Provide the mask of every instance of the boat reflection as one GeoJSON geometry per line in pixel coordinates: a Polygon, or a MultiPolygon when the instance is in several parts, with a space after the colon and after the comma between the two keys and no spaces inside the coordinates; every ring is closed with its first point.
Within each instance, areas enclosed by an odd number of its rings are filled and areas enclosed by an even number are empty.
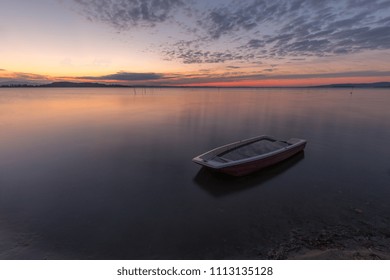
{"type": "Polygon", "coordinates": [[[194,182],[204,190],[216,197],[227,195],[242,191],[259,186],[265,182],[270,180],[286,171],[299,162],[304,159],[304,151],[301,152],[282,162],[246,176],[240,177],[235,177],[211,171],[206,168],[202,167],[194,178],[194,182]]]}

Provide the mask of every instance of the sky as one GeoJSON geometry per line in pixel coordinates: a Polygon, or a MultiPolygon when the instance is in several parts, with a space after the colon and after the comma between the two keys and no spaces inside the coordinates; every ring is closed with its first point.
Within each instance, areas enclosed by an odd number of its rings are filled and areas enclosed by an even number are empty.
{"type": "Polygon", "coordinates": [[[365,83],[383,81],[390,81],[390,0],[171,0],[0,0],[0,84],[39,84],[57,81],[90,82],[131,85],[178,86],[303,86],[339,83],[365,83]]]}

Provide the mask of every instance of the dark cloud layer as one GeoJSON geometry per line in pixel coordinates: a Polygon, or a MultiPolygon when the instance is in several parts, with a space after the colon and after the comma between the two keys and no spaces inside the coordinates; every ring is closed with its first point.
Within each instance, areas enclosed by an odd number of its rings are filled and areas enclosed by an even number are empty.
{"type": "Polygon", "coordinates": [[[51,80],[49,76],[31,73],[19,72],[10,72],[4,69],[0,69],[4,74],[0,75],[0,85],[21,84],[36,84],[45,83],[51,80]]]}
{"type": "Polygon", "coordinates": [[[158,23],[163,22],[169,18],[173,9],[177,8],[183,4],[181,0],[130,0],[126,1],[122,0],[73,0],[81,6],[86,16],[90,19],[104,22],[109,24],[118,29],[125,29],[140,25],[151,27],[158,23]]]}
{"type": "Polygon", "coordinates": [[[185,50],[172,48],[174,49],[163,50],[165,51],[163,53],[167,60],[180,59],[184,64],[201,63],[222,63],[230,61],[238,61],[236,60],[246,61],[252,58],[252,54],[247,54],[245,55],[234,52],[228,50],[222,51],[203,51],[200,49],[193,49],[189,48],[185,50]]]}
{"type": "Polygon", "coordinates": [[[267,54],[272,57],[277,56],[283,57],[288,56],[319,56],[344,53],[350,53],[365,50],[390,49],[390,26],[388,16],[386,17],[390,11],[390,1],[330,1],[300,0],[284,1],[275,1],[252,1],[244,2],[237,6],[226,8],[217,8],[211,11],[202,22],[202,25],[211,38],[219,38],[224,35],[233,35],[239,31],[258,30],[260,31],[250,39],[245,46],[247,52],[256,53],[256,50],[267,50],[267,54]],[[261,28],[262,25],[275,29],[271,32],[261,28]]]}
{"type": "Polygon", "coordinates": [[[166,43],[161,46],[161,52],[167,60],[178,60],[184,63],[222,63],[234,61],[255,62],[271,58],[288,58],[314,56],[326,56],[339,55],[360,52],[366,50],[385,50],[390,49],[390,0],[329,0],[325,1],[313,0],[275,0],[271,1],[259,0],[240,1],[236,0],[220,1],[142,0],[75,0],[85,13],[92,20],[104,22],[120,30],[144,27],[158,29],[160,23],[172,19],[172,23],[186,31],[186,35],[191,35],[192,39],[186,41],[167,39],[166,43]],[[182,17],[183,13],[191,13],[192,17],[182,17]],[[225,46],[216,50],[220,45],[225,46]]]}
{"type": "Polygon", "coordinates": [[[159,74],[153,73],[133,73],[125,72],[121,71],[114,74],[105,75],[101,76],[87,76],[77,77],[77,80],[78,79],[98,80],[103,81],[143,81],[161,79],[163,78],[163,76],[159,74]]]}

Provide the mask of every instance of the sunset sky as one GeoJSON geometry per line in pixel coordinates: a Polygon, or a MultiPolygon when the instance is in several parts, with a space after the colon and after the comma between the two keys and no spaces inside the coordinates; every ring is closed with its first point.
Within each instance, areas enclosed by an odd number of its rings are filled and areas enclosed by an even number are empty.
{"type": "Polygon", "coordinates": [[[299,86],[338,83],[362,83],[382,81],[390,81],[390,0],[208,0],[52,0],[1,0],[0,17],[0,85],[27,83],[36,84],[57,81],[94,82],[133,85],[196,85],[235,86],[299,86]]]}

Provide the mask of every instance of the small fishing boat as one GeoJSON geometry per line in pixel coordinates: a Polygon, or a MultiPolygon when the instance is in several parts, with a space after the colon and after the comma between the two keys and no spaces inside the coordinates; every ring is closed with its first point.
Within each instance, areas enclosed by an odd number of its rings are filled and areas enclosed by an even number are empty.
{"type": "Polygon", "coordinates": [[[222,146],[195,157],[192,161],[214,171],[224,173],[235,176],[241,176],[251,173],[280,162],[298,153],[304,149],[307,141],[303,139],[293,138],[286,140],[278,140],[270,136],[262,135],[222,146]]]}

